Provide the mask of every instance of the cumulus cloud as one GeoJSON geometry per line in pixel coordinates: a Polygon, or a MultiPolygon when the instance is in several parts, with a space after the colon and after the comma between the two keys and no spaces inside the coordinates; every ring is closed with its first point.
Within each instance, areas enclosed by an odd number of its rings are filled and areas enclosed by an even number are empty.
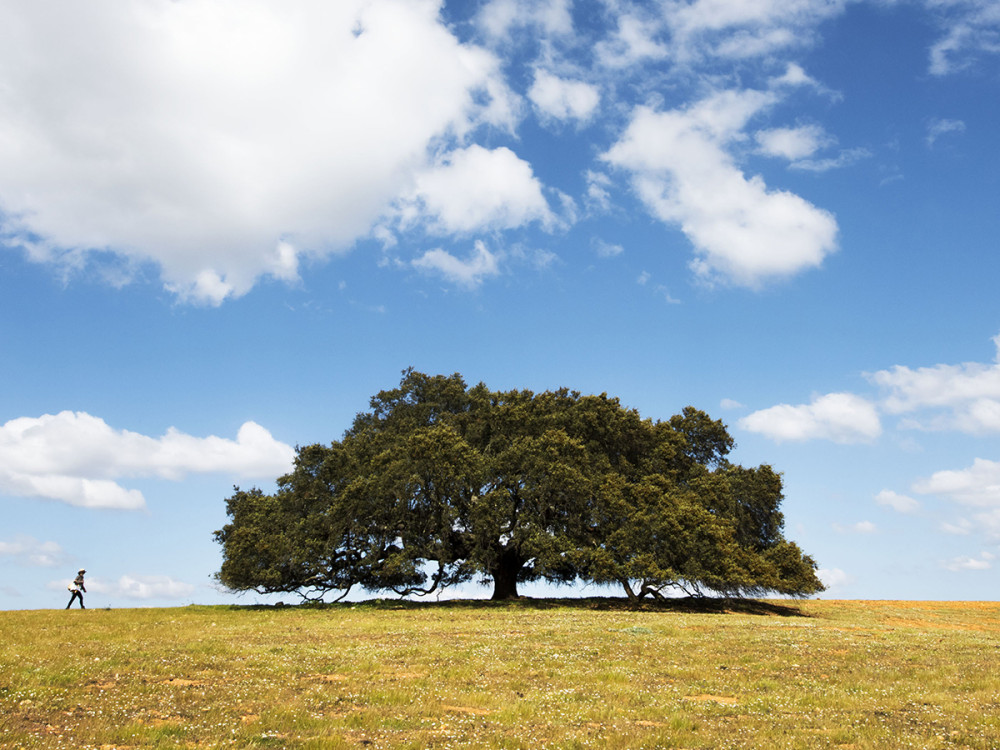
{"type": "Polygon", "coordinates": [[[670,54],[670,48],[664,42],[656,39],[657,33],[663,25],[662,20],[632,12],[624,12],[618,16],[616,30],[611,39],[599,41],[595,47],[595,52],[602,65],[611,68],[624,68],[649,60],[662,60],[670,54]]]}
{"type": "Polygon", "coordinates": [[[221,0],[211,3],[100,0],[61,7],[57,24],[47,7],[32,0],[11,0],[0,5],[0,190],[1,230],[35,260],[71,266],[95,257],[95,250],[158,265],[166,287],[185,297],[214,304],[248,291],[259,277],[296,278],[299,256],[345,249],[367,234],[380,216],[426,166],[431,149],[447,138],[462,138],[482,124],[511,129],[518,118],[519,102],[504,83],[496,57],[482,48],[460,43],[438,16],[438,3],[397,0],[305,0],[292,6],[256,0],[221,0]]]}
{"type": "MultiPolygon", "coordinates": [[[[1000,433],[1000,334],[992,339],[997,349],[997,364],[970,362],[955,365],[944,364],[917,368],[900,365],[864,375],[868,380],[882,390],[881,398],[875,401],[850,393],[827,394],[806,405],[782,404],[755,412],[741,420],[741,427],[780,440],[804,440],[822,438],[845,443],[870,441],[881,433],[880,413],[906,416],[898,425],[904,429],[953,430],[975,435],[1000,433]]],[[[979,458],[972,468],[959,472],[942,472],[918,484],[919,491],[969,495],[984,492],[984,480],[994,472],[992,462],[979,458]]],[[[885,490],[876,497],[877,502],[900,510],[914,502],[911,498],[885,490]]]]}
{"type": "Polygon", "coordinates": [[[554,219],[542,192],[542,186],[533,173],[530,165],[504,146],[490,151],[477,144],[450,152],[438,163],[416,175],[414,189],[401,204],[400,214],[404,224],[413,222],[425,215],[432,231],[442,234],[470,232],[485,229],[507,229],[521,226],[535,220],[550,225],[554,219]]]}
{"type": "Polygon", "coordinates": [[[771,278],[787,276],[820,264],[824,257],[836,249],[837,224],[832,215],[789,192],[768,189],[760,176],[745,177],[725,148],[744,137],[742,130],[752,117],[777,101],[774,93],[758,91],[726,91],[712,95],[684,109],[661,112],[638,106],[623,137],[603,156],[608,163],[631,172],[634,187],[641,200],[661,221],[679,226],[692,243],[698,256],[690,266],[701,278],[754,287],[771,278]]]}
{"type": "Polygon", "coordinates": [[[744,429],[764,435],[778,442],[824,439],[839,443],[871,442],[881,434],[881,422],[875,406],[869,401],[850,393],[834,393],[817,397],[809,404],[795,406],[783,404],[757,411],[741,419],[738,424],[744,429]]]}
{"type": "Polygon", "coordinates": [[[995,556],[988,552],[984,552],[977,558],[966,556],[960,556],[944,562],[943,567],[948,570],[953,572],[968,571],[978,571],[991,569],[995,556]]]}
{"type": "Polygon", "coordinates": [[[835,156],[823,158],[811,158],[817,152],[835,144],[837,140],[829,135],[819,125],[807,125],[793,128],[780,128],[758,131],[755,135],[760,153],[768,156],[787,159],[791,168],[804,171],[823,172],[848,166],[860,160],[871,156],[871,152],[864,148],[858,148],[842,150],[835,156]]]}
{"type": "Polygon", "coordinates": [[[838,568],[826,569],[821,568],[817,570],[817,576],[826,588],[828,593],[837,588],[853,583],[854,579],[841,569],[838,568]]]}
{"type": "Polygon", "coordinates": [[[989,540],[1000,542],[1000,462],[977,458],[970,467],[960,470],[945,470],[936,472],[929,477],[914,482],[912,488],[916,493],[938,495],[964,506],[977,509],[971,520],[962,518],[953,523],[942,523],[942,530],[950,534],[967,535],[975,531],[982,533],[989,540]]]}
{"type": "Polygon", "coordinates": [[[235,440],[213,436],[198,438],[171,428],[162,437],[154,438],[126,430],[115,430],[100,418],[81,412],[64,411],[58,414],[13,419],[0,426],[0,492],[10,495],[48,499],[88,508],[140,509],[146,506],[143,494],[120,485],[117,479],[151,477],[176,481],[191,473],[224,472],[247,478],[274,476],[290,470],[294,457],[294,448],[274,439],[268,431],[254,422],[243,423],[235,440]]]}
{"type": "Polygon", "coordinates": [[[27,535],[19,535],[10,541],[0,541],[0,557],[10,558],[18,564],[33,567],[52,567],[62,564],[65,558],[62,548],[58,543],[51,541],[43,542],[27,535]]]}
{"type": "MultiPolygon", "coordinates": [[[[868,375],[869,379],[885,391],[879,407],[888,413],[908,415],[900,424],[904,428],[916,428],[928,430],[955,430],[975,435],[1000,432],[1000,364],[967,362],[957,365],[941,364],[929,367],[915,368],[898,366],[868,375]]],[[[992,540],[1000,541],[1000,461],[976,457],[966,468],[941,470],[912,483],[911,490],[918,495],[937,495],[960,505],[979,510],[970,517],[943,523],[941,527],[946,533],[964,535],[979,532],[992,540]]],[[[916,500],[885,490],[876,497],[876,501],[903,512],[917,507],[916,500]]],[[[993,339],[1000,362],[1000,335],[993,339]]]]}
{"type": "Polygon", "coordinates": [[[834,143],[835,139],[828,135],[820,125],[806,125],[793,128],[780,128],[758,131],[755,135],[761,152],[768,156],[778,157],[794,161],[810,156],[817,151],[834,143]]]}
{"type": "Polygon", "coordinates": [[[956,365],[940,364],[930,367],[912,368],[900,365],[867,375],[868,379],[886,392],[881,405],[888,413],[903,414],[933,410],[931,417],[912,417],[903,425],[924,429],[953,429],[974,434],[1000,432],[1000,335],[993,339],[998,352],[997,363],[990,364],[971,362],[956,365]]]}
{"type": "Polygon", "coordinates": [[[928,478],[917,481],[913,486],[914,491],[923,494],[944,495],[962,504],[970,506],[1000,508],[1000,462],[980,458],[976,458],[971,466],[965,469],[937,471],[928,478]]]}
{"type": "Polygon", "coordinates": [[[413,266],[421,270],[440,274],[453,283],[470,288],[476,288],[485,278],[499,274],[499,258],[489,251],[483,242],[476,241],[473,252],[467,260],[462,260],[439,248],[428,251],[412,262],[413,266]]]}
{"type": "Polygon", "coordinates": [[[798,63],[788,63],[784,73],[780,76],[771,79],[771,85],[781,87],[797,87],[806,86],[820,90],[825,90],[822,84],[811,76],[798,63]]]}
{"type": "Polygon", "coordinates": [[[875,502],[879,505],[891,508],[897,512],[906,514],[916,512],[920,507],[920,503],[916,500],[908,496],[897,493],[891,490],[881,490],[875,497],[875,502]]]}
{"type": "Polygon", "coordinates": [[[544,70],[536,70],[534,81],[528,92],[528,97],[544,117],[559,120],[576,120],[584,122],[592,117],[596,111],[600,101],[600,95],[597,87],[582,81],[560,78],[544,70]]]}

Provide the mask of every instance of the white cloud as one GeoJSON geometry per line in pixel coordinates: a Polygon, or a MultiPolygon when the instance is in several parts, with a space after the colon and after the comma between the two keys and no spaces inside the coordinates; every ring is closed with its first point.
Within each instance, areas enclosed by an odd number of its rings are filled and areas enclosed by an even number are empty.
{"type": "Polygon", "coordinates": [[[518,243],[493,256],[499,261],[512,264],[519,263],[526,265],[537,271],[543,271],[560,263],[560,257],[553,252],[542,248],[531,247],[518,243]]]}
{"type": "Polygon", "coordinates": [[[815,398],[810,404],[794,406],[783,404],[757,411],[740,420],[739,425],[744,429],[764,435],[778,442],[824,439],[840,443],[870,442],[881,434],[881,424],[877,411],[872,403],[858,396],[848,393],[833,393],[815,398]]]}
{"type": "Polygon", "coordinates": [[[951,424],[955,428],[961,431],[975,434],[991,432],[1000,432],[1000,399],[982,398],[970,402],[957,412],[951,424]]]}
{"type": "Polygon", "coordinates": [[[720,403],[720,408],[727,410],[740,409],[744,408],[746,406],[738,401],[728,398],[723,398],[720,403]]]}
{"type": "Polygon", "coordinates": [[[772,80],[772,85],[785,86],[804,86],[819,87],[820,85],[813,77],[809,76],[801,66],[795,63],[789,63],[786,67],[785,74],[772,80]]]}
{"type": "Polygon", "coordinates": [[[49,9],[33,0],[11,0],[0,5],[0,206],[6,218],[3,227],[38,261],[78,267],[98,249],[159,266],[166,287],[184,297],[212,303],[247,292],[261,275],[295,278],[298,256],[346,249],[363,236],[427,163],[430,147],[448,138],[461,138],[482,123],[512,129],[518,115],[518,100],[504,84],[497,59],[484,49],[460,43],[438,17],[439,3],[398,0],[303,0],[292,5],[255,0],[220,0],[210,3],[100,0],[61,7],[56,24],[49,9]]]}
{"type": "Polygon", "coordinates": [[[496,39],[503,38],[516,28],[530,26],[540,27],[547,35],[564,35],[571,34],[573,30],[571,11],[571,0],[489,0],[480,11],[477,20],[480,27],[487,35],[496,39]]]}
{"type": "Polygon", "coordinates": [[[906,514],[916,512],[920,507],[920,503],[916,500],[908,496],[897,493],[891,490],[881,490],[875,497],[875,502],[879,505],[889,507],[898,512],[906,514]]]}
{"type": "Polygon", "coordinates": [[[637,108],[623,136],[602,158],[632,173],[634,188],[647,207],[662,221],[679,226],[693,244],[698,256],[691,265],[696,274],[709,281],[718,279],[754,288],[770,278],[787,276],[820,264],[825,256],[836,249],[837,224],[832,215],[789,192],[769,190],[759,176],[746,178],[726,151],[727,146],[744,138],[741,131],[751,117],[777,101],[773,93],[756,91],[726,91],[711,96],[685,109],[658,113],[646,107],[637,108]]]}
{"type": "MultiPolygon", "coordinates": [[[[194,585],[174,580],[167,576],[132,576],[124,575],[108,589],[107,593],[130,599],[180,599],[191,595],[194,591],[194,585]]],[[[96,588],[95,591],[101,592],[103,588],[96,588]]]]}
{"type": "Polygon", "coordinates": [[[831,89],[812,77],[799,65],[795,63],[788,63],[783,74],[770,80],[770,86],[779,88],[786,87],[806,87],[810,88],[834,101],[840,101],[844,97],[841,93],[831,89]]]}
{"type": "Polygon", "coordinates": [[[669,304],[676,305],[682,304],[681,300],[674,298],[670,292],[668,287],[664,285],[658,285],[656,288],[656,292],[663,300],[669,304]]]}
{"type": "Polygon", "coordinates": [[[602,65],[612,68],[621,68],[628,67],[647,60],[661,60],[669,55],[669,47],[655,38],[662,24],[658,19],[625,13],[619,16],[617,28],[612,39],[599,41],[595,47],[595,52],[602,65]]]}
{"type": "Polygon", "coordinates": [[[607,211],[611,205],[610,190],[612,183],[611,178],[607,175],[603,173],[588,170],[585,174],[587,185],[586,201],[588,206],[593,210],[599,212],[607,211]]]}
{"type": "Polygon", "coordinates": [[[983,532],[987,539],[995,543],[1000,543],[1000,507],[995,507],[984,512],[979,513],[974,516],[977,528],[983,532]]]}
{"type": "Polygon", "coordinates": [[[947,561],[943,563],[943,567],[948,570],[954,572],[987,570],[992,568],[992,563],[995,558],[993,554],[984,551],[977,559],[969,556],[960,556],[947,561]]]}
{"type": "Polygon", "coordinates": [[[35,567],[52,567],[62,564],[65,556],[61,547],[58,543],[52,541],[42,542],[30,536],[24,535],[19,535],[11,541],[0,541],[0,557],[7,557],[11,558],[20,565],[35,567]]]}
{"type": "Polygon", "coordinates": [[[595,45],[595,51],[603,66],[622,68],[653,60],[668,59],[686,65],[708,58],[743,59],[772,56],[788,48],[804,46],[813,40],[815,28],[821,21],[841,12],[845,4],[844,0],[757,0],[750,2],[727,0],[669,0],[655,4],[617,0],[609,5],[617,16],[618,25],[614,36],[595,45]]]}
{"type": "Polygon", "coordinates": [[[770,55],[784,48],[803,45],[811,41],[814,27],[824,19],[840,13],[845,5],[844,0],[756,0],[752,2],[734,2],[730,0],[674,0],[664,5],[673,36],[673,43],[681,49],[674,54],[685,57],[707,54],[728,58],[744,58],[770,55]]]}
{"type": "Polygon", "coordinates": [[[929,124],[927,130],[926,142],[929,147],[933,146],[937,139],[944,135],[951,133],[960,133],[965,131],[965,124],[962,120],[942,119],[934,119],[929,124]]]}
{"type": "MultiPolygon", "coordinates": [[[[903,414],[929,409],[946,411],[924,419],[913,418],[903,425],[925,429],[953,429],[974,434],[1000,432],[1000,364],[988,364],[970,362],[957,365],[942,364],[914,369],[899,365],[867,375],[868,379],[886,391],[882,406],[888,413],[903,414]]],[[[1000,335],[992,339],[1000,353],[1000,335]]]]}
{"type": "Polygon", "coordinates": [[[941,530],[949,534],[961,536],[966,536],[971,534],[975,527],[972,522],[965,518],[961,518],[954,522],[942,522],[941,526],[941,530]]]}
{"type": "Polygon", "coordinates": [[[962,470],[950,470],[938,471],[928,478],[914,482],[913,490],[921,494],[933,494],[947,496],[962,504],[971,506],[1000,509],[1000,462],[976,458],[971,466],[962,470]]]}
{"type": "Polygon", "coordinates": [[[224,472],[243,477],[273,477],[290,470],[295,451],[289,446],[275,440],[267,430],[253,422],[246,422],[240,428],[235,441],[214,436],[197,438],[171,428],[159,439],[129,431],[113,429],[101,419],[82,412],[65,411],[58,414],[13,419],[0,426],[0,492],[11,495],[51,499],[82,507],[97,508],[139,509],[146,505],[141,492],[124,488],[115,480],[132,477],[151,477],[177,481],[190,473],[224,472]]]}
{"type": "Polygon", "coordinates": [[[869,521],[862,521],[848,526],[844,526],[838,523],[833,524],[833,528],[840,533],[871,534],[875,533],[877,529],[876,525],[869,521]]]}
{"type": "Polygon", "coordinates": [[[819,159],[800,159],[789,165],[793,169],[816,172],[824,172],[849,166],[863,159],[871,157],[872,152],[865,148],[854,148],[840,151],[837,156],[819,159]]]}
{"type": "Polygon", "coordinates": [[[423,215],[427,215],[432,230],[441,233],[465,233],[485,229],[506,229],[522,226],[534,220],[549,225],[554,221],[540,185],[529,164],[505,147],[489,150],[476,144],[447,154],[441,161],[417,175],[412,193],[402,202],[399,211],[404,225],[423,215]]]}
{"type": "Polygon", "coordinates": [[[786,28],[771,28],[755,31],[740,31],[721,40],[714,49],[714,53],[720,57],[740,59],[766,55],[777,49],[794,45],[800,43],[792,29],[786,28]]]}
{"type": "Polygon", "coordinates": [[[412,261],[412,265],[421,270],[439,273],[453,283],[470,288],[478,286],[484,278],[497,275],[499,271],[498,257],[489,251],[481,241],[476,241],[473,252],[468,260],[461,260],[440,248],[425,252],[421,257],[412,261]]]}
{"type": "Polygon", "coordinates": [[[0,492],[11,495],[57,500],[72,505],[87,508],[111,508],[123,510],[137,510],[145,507],[145,499],[139,490],[129,490],[110,480],[96,480],[73,476],[51,475],[38,476],[13,472],[5,468],[0,474],[0,492]]]}
{"type": "Polygon", "coordinates": [[[759,131],[754,135],[761,153],[767,156],[787,159],[790,163],[791,168],[805,171],[822,172],[847,166],[871,155],[869,149],[859,148],[842,150],[837,156],[825,158],[811,158],[816,152],[836,144],[836,139],[826,133],[822,127],[817,125],[806,125],[793,128],[778,128],[759,131]]]}
{"type": "Polygon", "coordinates": [[[982,56],[1000,53],[1000,6],[993,0],[925,0],[925,4],[936,14],[944,35],[931,46],[929,69],[932,74],[943,76],[968,67],[982,56]]]}
{"type": "MultiPolygon", "coordinates": [[[[176,600],[188,597],[194,593],[195,587],[191,584],[177,581],[167,575],[151,575],[141,576],[123,575],[117,581],[103,579],[99,577],[88,577],[86,584],[88,596],[97,595],[135,600],[166,599],[176,600]]],[[[46,586],[51,590],[64,589],[69,581],[53,581],[46,586]]]]}
{"type": "Polygon", "coordinates": [[[609,243],[598,238],[593,238],[591,243],[598,256],[602,258],[611,258],[619,256],[624,253],[624,249],[622,245],[609,243]]]}
{"type": "Polygon", "coordinates": [[[832,144],[836,141],[825,132],[821,126],[815,125],[807,125],[793,128],[780,128],[758,131],[755,136],[762,153],[768,156],[779,157],[791,161],[795,161],[811,155],[817,151],[832,144]]]}
{"type": "Polygon", "coordinates": [[[577,120],[583,122],[591,118],[596,111],[600,100],[600,94],[597,87],[582,81],[563,79],[542,70],[536,70],[534,81],[528,92],[528,97],[544,116],[558,120],[577,120]]]}
{"type": "Polygon", "coordinates": [[[854,579],[841,569],[837,568],[827,569],[817,569],[817,576],[827,589],[829,594],[830,591],[844,586],[853,583],[854,579]]]}

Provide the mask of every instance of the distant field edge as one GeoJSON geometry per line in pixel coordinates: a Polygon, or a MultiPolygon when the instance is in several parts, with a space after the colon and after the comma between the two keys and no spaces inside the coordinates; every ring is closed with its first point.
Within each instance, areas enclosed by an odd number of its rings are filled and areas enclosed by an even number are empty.
{"type": "MultiPolygon", "coordinates": [[[[950,610],[991,608],[1000,605],[1000,600],[923,600],[792,598],[760,598],[684,597],[655,600],[631,601],[623,597],[557,597],[547,598],[522,597],[513,600],[497,601],[485,599],[414,600],[390,598],[376,598],[346,602],[307,602],[190,604],[165,607],[102,607],[85,610],[70,610],[66,615],[85,616],[87,612],[143,610],[199,610],[239,611],[244,610],[334,610],[357,609],[407,610],[540,610],[561,609],[599,611],[687,613],[809,617],[811,607],[828,608],[888,607],[919,610],[932,608],[950,610]]],[[[0,618],[6,613],[63,611],[62,607],[28,610],[0,610],[0,618]]]]}

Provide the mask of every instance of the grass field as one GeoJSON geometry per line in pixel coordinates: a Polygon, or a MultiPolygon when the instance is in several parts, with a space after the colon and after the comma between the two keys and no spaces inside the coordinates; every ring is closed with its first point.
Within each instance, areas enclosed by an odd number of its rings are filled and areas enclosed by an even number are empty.
{"type": "Polygon", "coordinates": [[[0,612],[0,748],[171,748],[175,747],[402,748],[1000,748],[1000,603],[814,601],[695,605],[683,602],[637,610],[612,600],[530,600],[507,603],[469,602],[414,605],[391,601],[324,607],[190,607],[167,609],[0,612]]]}

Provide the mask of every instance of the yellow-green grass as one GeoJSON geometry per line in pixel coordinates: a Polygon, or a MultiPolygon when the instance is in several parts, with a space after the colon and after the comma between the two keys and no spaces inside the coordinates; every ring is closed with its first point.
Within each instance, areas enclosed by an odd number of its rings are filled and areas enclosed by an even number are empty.
{"type": "Polygon", "coordinates": [[[389,601],[325,607],[191,607],[168,609],[0,612],[0,747],[75,748],[204,747],[371,748],[542,748],[1000,748],[1000,603],[818,601],[628,607],[622,601],[526,601],[507,603],[469,602],[413,605],[389,601]]]}

